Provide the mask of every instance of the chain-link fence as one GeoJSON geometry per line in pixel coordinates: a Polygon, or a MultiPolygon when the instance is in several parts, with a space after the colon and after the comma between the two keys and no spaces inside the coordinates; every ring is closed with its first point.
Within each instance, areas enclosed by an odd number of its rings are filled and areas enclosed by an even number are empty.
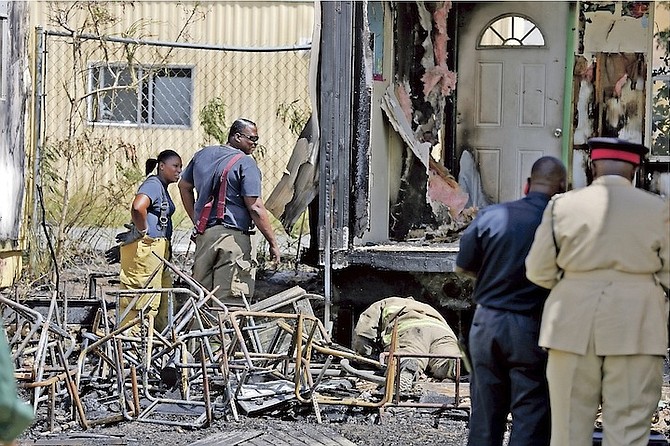
{"type": "MultiPolygon", "coordinates": [[[[286,48],[225,48],[214,46],[86,36],[38,30],[36,90],[38,94],[36,113],[36,188],[32,234],[49,234],[33,241],[40,249],[32,249],[31,267],[37,272],[51,268],[53,260],[62,265],[90,250],[102,251],[112,244],[114,232],[129,219],[129,203],[145,175],[144,166],[146,158],[155,158],[163,149],[172,149],[181,155],[184,167],[201,146],[225,141],[230,124],[240,116],[258,123],[260,145],[255,156],[263,174],[263,196],[267,197],[281,178],[299,132],[310,113],[308,87],[309,46],[286,48]]],[[[168,188],[178,208],[172,220],[177,230],[173,241],[177,248],[187,241],[191,224],[182,207],[177,188],[175,183],[168,188]]],[[[284,249],[294,253],[293,248],[285,243],[284,249]]],[[[278,221],[275,226],[278,232],[283,232],[278,221]]]]}

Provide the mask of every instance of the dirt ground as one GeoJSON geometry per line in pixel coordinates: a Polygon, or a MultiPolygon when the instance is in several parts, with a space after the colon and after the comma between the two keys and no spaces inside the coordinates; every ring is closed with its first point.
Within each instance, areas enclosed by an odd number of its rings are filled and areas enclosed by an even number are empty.
{"type": "Polygon", "coordinates": [[[385,413],[384,420],[380,425],[377,414],[370,413],[349,416],[344,420],[317,424],[316,420],[307,416],[300,416],[290,420],[283,420],[276,417],[241,417],[239,422],[218,419],[208,428],[193,429],[136,422],[125,422],[105,427],[97,427],[84,431],[79,428],[74,428],[64,432],[49,434],[39,434],[39,422],[21,438],[18,445],[41,445],[74,444],[83,446],[94,445],[166,445],[185,446],[226,431],[309,431],[327,435],[333,432],[360,446],[389,446],[393,445],[424,446],[460,446],[466,444],[467,430],[466,422],[428,413],[421,413],[414,410],[404,410],[398,413],[385,413]]]}

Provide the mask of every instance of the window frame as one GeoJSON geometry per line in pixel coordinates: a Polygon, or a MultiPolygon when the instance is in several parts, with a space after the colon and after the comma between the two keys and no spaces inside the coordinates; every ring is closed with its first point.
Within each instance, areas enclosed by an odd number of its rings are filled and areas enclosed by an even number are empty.
{"type": "Polygon", "coordinates": [[[505,13],[494,18],[485,25],[478,35],[476,49],[480,50],[485,49],[526,49],[530,48],[534,49],[546,47],[546,41],[545,34],[536,22],[526,15],[517,13],[505,13]],[[514,18],[520,18],[532,24],[534,28],[523,36],[521,40],[511,37],[506,39],[491,27],[498,22],[507,18],[512,18],[512,24],[514,24],[514,18]],[[483,35],[490,29],[492,29],[494,33],[498,35],[503,42],[502,45],[483,45],[482,42],[483,35]],[[534,30],[537,30],[542,38],[543,43],[541,45],[527,44],[523,44],[523,39],[529,36],[534,30]],[[505,42],[510,40],[515,40],[521,43],[518,45],[506,45],[505,42]]]}
{"type": "MultiPolygon", "coordinates": [[[[121,62],[90,62],[88,68],[88,88],[87,111],[87,121],[89,125],[97,125],[131,127],[171,128],[190,129],[193,125],[193,106],[195,89],[194,84],[195,67],[191,65],[172,64],[166,65],[131,65],[121,62]],[[116,69],[120,72],[127,70],[134,70],[136,74],[137,84],[128,86],[122,85],[118,88],[125,88],[135,93],[135,117],[133,121],[102,119],[102,104],[105,96],[101,94],[97,90],[108,88],[104,83],[103,77],[105,72],[116,69]],[[190,80],[187,86],[189,95],[187,107],[187,122],[177,123],[155,123],[155,115],[157,106],[155,93],[156,85],[156,79],[161,77],[170,78],[184,77],[190,80]],[[168,72],[172,73],[179,72],[184,72],[187,76],[165,76],[168,72]]],[[[170,104],[174,105],[173,98],[167,98],[170,104]]]]}

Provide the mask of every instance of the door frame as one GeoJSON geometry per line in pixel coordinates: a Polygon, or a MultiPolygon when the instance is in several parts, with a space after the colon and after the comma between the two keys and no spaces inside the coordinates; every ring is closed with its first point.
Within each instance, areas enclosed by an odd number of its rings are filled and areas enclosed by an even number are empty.
{"type": "MultiPolygon", "coordinates": [[[[565,28],[565,67],[563,77],[563,113],[561,122],[563,131],[561,138],[561,159],[568,170],[568,184],[572,184],[573,170],[571,166],[573,161],[572,152],[573,127],[572,123],[573,111],[573,74],[575,58],[575,32],[578,19],[577,1],[569,1],[567,7],[567,18],[565,28]]],[[[457,135],[457,113],[459,97],[459,90],[457,85],[454,96],[445,115],[444,127],[446,140],[451,140],[452,144],[445,148],[444,159],[447,166],[457,178],[460,168],[459,163],[462,152],[460,142],[457,135]]],[[[461,51],[472,51],[472,49],[465,49],[461,48],[458,24],[469,16],[467,9],[477,5],[481,2],[454,2],[455,11],[453,15],[454,19],[448,23],[453,43],[453,49],[452,58],[455,72],[459,73],[458,61],[461,51]]]]}

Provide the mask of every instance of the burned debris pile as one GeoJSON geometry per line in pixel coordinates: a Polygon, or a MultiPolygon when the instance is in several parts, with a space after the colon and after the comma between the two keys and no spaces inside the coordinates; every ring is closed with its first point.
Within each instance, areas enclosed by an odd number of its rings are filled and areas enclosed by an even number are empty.
{"type": "Polygon", "coordinates": [[[300,406],[321,421],[324,406],[358,407],[382,411],[393,406],[423,407],[444,410],[467,411],[460,393],[460,358],[456,358],[459,374],[455,380],[445,384],[442,397],[422,400],[416,392],[401,392],[398,377],[397,327],[393,329],[391,348],[379,358],[367,358],[333,342],[321,321],[314,313],[312,304],[324,298],[296,286],[241,309],[226,308],[214,295],[169,261],[160,259],[180,280],[181,286],[162,290],[150,289],[108,291],[93,306],[93,315],[85,320],[63,320],[65,302],[54,294],[47,309],[37,310],[28,304],[0,295],[0,305],[15,363],[17,381],[36,409],[46,414],[46,433],[78,426],[83,429],[126,421],[144,422],[193,428],[207,427],[217,417],[238,420],[240,415],[271,414],[289,405],[300,406]],[[131,320],[116,312],[120,296],[135,299],[158,290],[167,296],[170,308],[168,326],[162,331],[155,330],[151,316],[141,315],[131,320]]]}

